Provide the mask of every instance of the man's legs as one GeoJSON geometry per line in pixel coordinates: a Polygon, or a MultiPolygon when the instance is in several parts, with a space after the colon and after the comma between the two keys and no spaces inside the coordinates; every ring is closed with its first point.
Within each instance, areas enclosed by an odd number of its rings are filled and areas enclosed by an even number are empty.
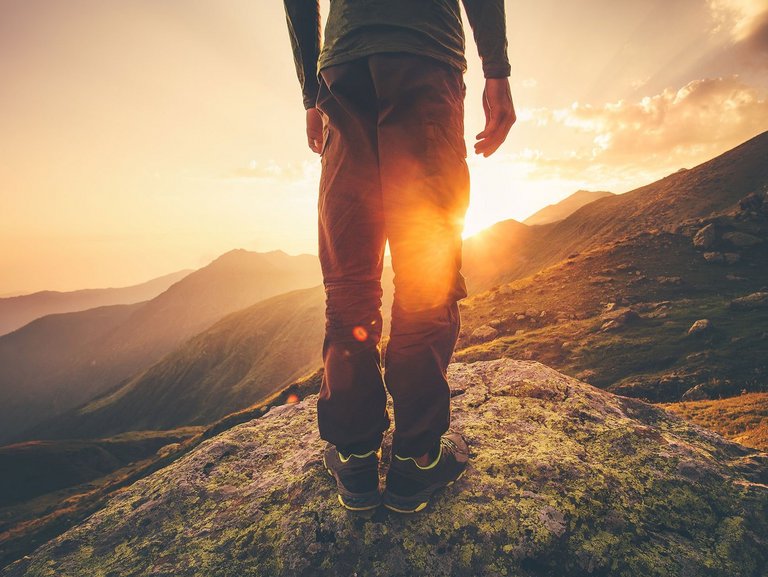
{"type": "Polygon", "coordinates": [[[325,373],[318,401],[318,423],[321,437],[345,454],[353,453],[362,454],[378,448],[390,423],[386,408],[386,396],[381,369],[379,344],[382,330],[381,301],[382,291],[380,282],[386,238],[385,233],[378,161],[377,116],[377,101],[366,58],[324,69],[317,105],[326,117],[318,209],[319,225],[319,252],[326,294],[326,332],[323,347],[325,373]]]}
{"type": "Polygon", "coordinates": [[[467,296],[465,281],[460,272],[463,220],[469,201],[469,178],[463,134],[463,104],[465,88],[461,72],[428,57],[401,53],[372,55],[368,60],[378,102],[378,153],[385,227],[391,250],[395,288],[391,333],[385,356],[385,381],[394,403],[395,419],[394,452],[403,457],[420,457],[435,447],[450,424],[450,392],[445,373],[458,337],[460,321],[457,301],[467,296]]]}

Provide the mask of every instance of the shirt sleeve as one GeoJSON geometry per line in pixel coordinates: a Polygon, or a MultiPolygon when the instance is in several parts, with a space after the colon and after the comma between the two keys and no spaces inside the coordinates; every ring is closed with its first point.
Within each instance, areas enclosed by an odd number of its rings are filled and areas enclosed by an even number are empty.
{"type": "Polygon", "coordinates": [[[302,89],[304,105],[305,109],[314,108],[318,92],[317,64],[320,50],[320,19],[319,0],[284,0],[284,4],[297,75],[302,89]]]}
{"type": "Polygon", "coordinates": [[[511,70],[507,54],[508,43],[507,42],[504,0],[463,0],[464,5],[482,63],[484,77],[489,78],[502,78],[510,76],[511,70]]]}

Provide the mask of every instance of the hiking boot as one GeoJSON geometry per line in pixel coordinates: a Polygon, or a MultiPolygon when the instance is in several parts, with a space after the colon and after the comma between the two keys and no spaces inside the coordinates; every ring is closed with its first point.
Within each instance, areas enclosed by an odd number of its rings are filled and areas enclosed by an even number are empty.
{"type": "Polygon", "coordinates": [[[442,488],[450,485],[463,475],[470,456],[466,442],[461,434],[456,432],[448,432],[441,437],[437,454],[431,464],[421,467],[414,458],[405,458],[394,454],[387,476],[386,487],[383,497],[383,505],[393,511],[401,513],[414,513],[424,509],[435,492],[442,488]]]}
{"type": "Polygon", "coordinates": [[[381,449],[373,450],[361,455],[356,454],[344,455],[338,452],[335,446],[328,444],[324,452],[323,461],[325,467],[328,472],[336,481],[338,493],[338,499],[342,506],[353,511],[365,511],[378,507],[381,502],[381,495],[379,489],[379,481],[378,468],[381,455],[381,449]]]}

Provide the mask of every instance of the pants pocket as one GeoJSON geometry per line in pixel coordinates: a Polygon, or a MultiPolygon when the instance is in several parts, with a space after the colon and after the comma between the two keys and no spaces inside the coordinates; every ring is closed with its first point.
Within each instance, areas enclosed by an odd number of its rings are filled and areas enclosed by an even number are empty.
{"type": "Polygon", "coordinates": [[[467,150],[462,128],[451,126],[435,121],[427,121],[425,127],[426,135],[428,170],[430,174],[438,174],[445,171],[449,171],[458,164],[464,163],[467,156],[467,150]]]}

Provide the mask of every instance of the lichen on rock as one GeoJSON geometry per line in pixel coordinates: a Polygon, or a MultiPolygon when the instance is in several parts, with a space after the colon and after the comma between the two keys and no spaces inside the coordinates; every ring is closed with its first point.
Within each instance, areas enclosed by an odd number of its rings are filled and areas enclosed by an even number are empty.
{"type": "MultiPolygon", "coordinates": [[[[766,455],[737,445],[649,404],[602,391],[534,362],[503,359],[449,366],[449,380],[453,388],[452,427],[464,431],[472,451],[467,475],[435,498],[426,512],[403,517],[382,509],[367,517],[347,512],[336,501],[334,484],[321,465],[322,444],[316,431],[316,397],[274,409],[262,417],[226,430],[170,465],[118,493],[105,508],[4,571],[5,576],[244,576],[377,576],[446,575],[466,576],[761,576],[768,570],[768,470],[766,455]]],[[[391,446],[385,440],[382,479],[391,446]]]]}

